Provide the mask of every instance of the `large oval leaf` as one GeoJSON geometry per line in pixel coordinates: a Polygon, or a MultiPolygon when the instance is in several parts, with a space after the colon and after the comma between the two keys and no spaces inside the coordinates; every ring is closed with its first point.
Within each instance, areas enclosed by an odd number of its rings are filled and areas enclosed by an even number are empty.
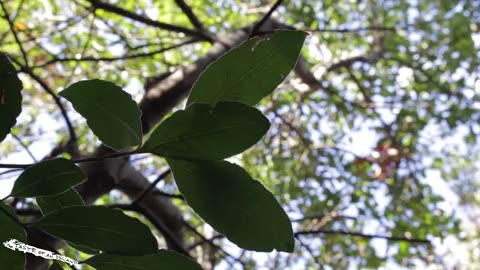
{"type": "Polygon", "coordinates": [[[71,102],[76,111],[86,118],[88,125],[96,136],[106,145],[114,149],[119,150],[140,144],[142,140],[141,113],[136,103],[132,99],[130,95],[113,83],[106,81],[96,79],[77,82],[71,85],[58,94],[71,102]]]}
{"type": "Polygon", "coordinates": [[[274,197],[259,181],[252,179],[244,169],[237,165],[225,161],[209,162],[192,162],[173,160],[167,160],[173,172],[176,183],[187,202],[201,217],[215,229],[243,249],[268,252],[274,249],[289,252],[293,251],[294,241],[292,227],[288,217],[274,197]]]}
{"type": "Polygon", "coordinates": [[[255,108],[238,102],[218,102],[214,108],[207,104],[194,104],[188,107],[183,111],[178,111],[156,128],[151,135],[141,150],[145,152],[150,152],[160,156],[186,160],[219,160],[242,152],[253,145],[264,136],[270,125],[268,119],[259,111],[255,108]]]}
{"type": "Polygon", "coordinates": [[[21,112],[21,106],[22,98],[21,94],[22,84],[18,77],[15,69],[6,54],[0,52],[0,81],[1,79],[0,88],[0,141],[2,141],[10,131],[10,129],[16,124],[16,119],[21,112]]]}
{"type": "Polygon", "coordinates": [[[176,270],[174,269],[183,270],[201,270],[202,268],[195,262],[186,256],[167,250],[161,250],[155,254],[142,256],[120,256],[105,254],[101,254],[87,259],[84,263],[92,266],[97,269],[106,270],[176,270]]]}
{"type": "Polygon", "coordinates": [[[86,178],[80,169],[70,160],[58,158],[40,162],[26,169],[19,177],[16,181],[12,190],[11,196],[22,197],[32,197],[52,195],[63,192],[70,188],[79,184],[86,180],[86,178]]]}
{"type": "Polygon", "coordinates": [[[219,101],[239,101],[250,105],[254,105],[259,102],[262,98],[270,94],[284,79],[294,67],[306,36],[306,33],[301,31],[277,31],[267,38],[254,38],[244,43],[238,47],[228,52],[215,62],[210,65],[199,78],[193,87],[187,105],[191,104],[195,102],[213,104],[219,101]]]}
{"type": "Polygon", "coordinates": [[[22,227],[18,222],[18,220],[13,210],[9,207],[5,205],[0,203],[0,222],[1,229],[0,230],[0,263],[2,268],[14,270],[25,270],[25,253],[17,250],[15,251],[7,248],[2,244],[12,239],[17,240],[21,242],[26,243],[26,234],[22,227]],[[17,223],[15,220],[12,219],[17,219],[17,223]]]}
{"type": "Polygon", "coordinates": [[[156,252],[158,247],[157,242],[155,238],[148,227],[137,219],[125,215],[121,210],[115,209],[111,209],[100,206],[92,206],[88,207],[74,206],[55,211],[34,223],[31,226],[41,229],[53,235],[73,243],[91,248],[97,250],[101,250],[105,252],[124,255],[139,255],[150,254],[156,252]]]}
{"type": "MultiPolygon", "coordinates": [[[[80,195],[73,189],[70,189],[65,192],[55,195],[39,197],[36,198],[36,201],[42,212],[44,216],[52,212],[66,207],[77,206],[85,206],[84,202],[80,195]]],[[[74,244],[67,241],[69,245],[78,250],[88,254],[97,254],[98,251],[90,249],[89,248],[74,244]]]]}
{"type": "Polygon", "coordinates": [[[40,197],[36,198],[36,201],[41,210],[44,216],[52,212],[66,207],[75,206],[83,206],[84,202],[80,195],[73,189],[70,189],[65,192],[56,195],[40,197]]]}

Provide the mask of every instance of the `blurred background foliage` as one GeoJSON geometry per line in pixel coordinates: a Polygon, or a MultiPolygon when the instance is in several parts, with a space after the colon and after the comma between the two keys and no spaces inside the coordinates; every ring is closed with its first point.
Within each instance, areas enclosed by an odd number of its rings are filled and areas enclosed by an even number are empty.
{"type": "MultiPolygon", "coordinates": [[[[264,254],[238,250],[233,244],[218,236],[194,214],[182,200],[173,198],[190,225],[216,245],[205,245],[193,230],[187,233],[194,255],[201,263],[231,269],[348,269],[364,268],[472,269],[480,266],[480,251],[477,238],[480,231],[479,157],[480,77],[480,0],[453,1],[371,1],[351,0],[331,1],[287,0],[273,12],[272,18],[310,33],[302,53],[318,84],[315,88],[292,73],[273,94],[259,105],[272,122],[272,128],[260,143],[243,155],[233,158],[271,190],[291,217],[298,242],[295,254],[270,253],[264,254]],[[430,243],[402,240],[397,238],[427,239],[430,243]]],[[[74,81],[90,78],[110,80],[123,87],[139,101],[144,93],[143,88],[146,78],[174,70],[176,66],[191,63],[207,52],[212,43],[195,35],[161,29],[92,6],[88,0],[3,0],[0,15],[0,49],[11,55],[24,83],[23,111],[13,132],[0,146],[2,160],[19,160],[40,159],[65,140],[68,133],[59,110],[46,90],[57,92],[74,81]]],[[[258,21],[273,5],[273,1],[189,0],[188,4],[209,35],[233,31],[258,21]]],[[[151,20],[192,29],[192,23],[175,0],[102,0],[151,20]]],[[[70,111],[83,153],[91,153],[99,142],[87,128],[84,119],[70,111]]],[[[167,166],[162,160],[148,156],[134,156],[131,161],[152,181],[167,166]]],[[[96,203],[112,204],[126,200],[119,192],[113,192],[96,203]]],[[[1,176],[2,189],[7,189],[18,172],[3,172],[1,176]]],[[[162,191],[173,194],[177,191],[171,178],[159,184],[162,191]]]]}

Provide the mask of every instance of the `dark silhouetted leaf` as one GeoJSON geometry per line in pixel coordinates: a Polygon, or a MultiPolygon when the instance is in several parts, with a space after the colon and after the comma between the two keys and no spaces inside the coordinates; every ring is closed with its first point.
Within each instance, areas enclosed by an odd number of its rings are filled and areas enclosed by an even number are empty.
{"type": "Polygon", "coordinates": [[[18,77],[15,69],[6,54],[0,52],[0,81],[1,79],[0,88],[0,141],[2,141],[10,131],[11,128],[15,125],[17,116],[21,113],[21,105],[22,101],[21,90],[23,87],[21,82],[18,77]]]}
{"type": "Polygon", "coordinates": [[[91,248],[76,244],[66,241],[68,244],[68,245],[77,250],[87,254],[97,254],[101,252],[97,250],[95,250],[91,248]]]}
{"type": "Polygon", "coordinates": [[[37,203],[42,211],[43,215],[46,215],[53,211],[64,208],[70,206],[80,206],[85,205],[82,198],[74,189],[70,189],[62,193],[55,195],[40,197],[37,198],[37,203]]]}
{"type": "Polygon", "coordinates": [[[46,215],[53,211],[61,209],[66,207],[73,206],[83,206],[84,202],[78,193],[74,189],[70,189],[65,192],[56,195],[40,197],[36,198],[37,203],[41,209],[42,213],[46,215]]]}
{"type": "Polygon", "coordinates": [[[261,112],[254,108],[244,104],[236,102],[220,102],[213,108],[206,104],[194,104],[183,111],[178,111],[156,128],[153,132],[148,140],[143,147],[142,151],[153,153],[160,156],[186,160],[219,160],[242,152],[253,145],[262,138],[267,131],[270,125],[269,121],[261,112]]]}
{"type": "MultiPolygon", "coordinates": [[[[41,209],[44,216],[52,212],[66,207],[77,206],[84,206],[84,202],[80,195],[73,189],[70,189],[65,192],[55,195],[40,197],[36,198],[37,203],[41,209]]],[[[96,250],[90,249],[86,247],[79,245],[71,243],[67,241],[68,244],[73,248],[88,254],[96,254],[99,252],[96,250]]]]}
{"type": "Polygon", "coordinates": [[[161,250],[153,255],[137,256],[119,256],[106,254],[102,254],[92,257],[85,261],[85,263],[98,269],[105,270],[177,270],[200,270],[202,269],[197,263],[183,255],[167,250],[161,250]]]}
{"type": "Polygon", "coordinates": [[[54,261],[50,266],[48,269],[49,270],[64,270],[64,268],[58,263],[54,261]]]}
{"type": "Polygon", "coordinates": [[[237,165],[225,161],[209,162],[192,162],[173,160],[167,160],[173,172],[175,180],[180,190],[190,206],[207,222],[215,229],[240,247],[245,249],[268,252],[274,249],[289,252],[293,251],[294,241],[292,227],[288,217],[271,193],[258,181],[251,178],[244,169],[237,165]]]}
{"type": "Polygon", "coordinates": [[[266,38],[254,38],[244,43],[237,48],[230,51],[208,67],[193,86],[187,105],[197,102],[201,103],[214,104],[219,101],[239,101],[250,105],[254,105],[259,102],[262,98],[268,95],[284,80],[296,63],[299,54],[307,33],[300,31],[279,31],[274,33],[266,38]]]}
{"type": "Polygon", "coordinates": [[[80,169],[72,161],[62,158],[58,158],[40,162],[26,169],[19,177],[16,181],[12,190],[11,196],[22,197],[32,197],[52,195],[62,193],[70,188],[79,184],[86,180],[86,178],[80,169]]]}
{"type": "Polygon", "coordinates": [[[77,112],[87,119],[87,123],[95,135],[106,145],[114,149],[119,150],[140,144],[142,140],[141,113],[136,104],[128,93],[122,90],[122,88],[110,82],[96,79],[94,80],[87,80],[78,82],[71,85],[58,94],[70,101],[77,112]]]}
{"type": "Polygon", "coordinates": [[[125,255],[141,255],[153,253],[157,251],[157,243],[155,238],[148,227],[137,219],[125,215],[121,210],[115,209],[111,209],[99,206],[84,207],[80,206],[73,206],[56,211],[35,222],[31,226],[41,229],[53,235],[61,238],[73,243],[109,253],[125,255]]]}
{"type": "Polygon", "coordinates": [[[2,269],[17,270],[25,270],[25,254],[22,252],[17,250],[15,251],[5,247],[3,243],[13,239],[17,240],[21,242],[26,243],[26,234],[21,225],[13,220],[14,219],[18,220],[16,216],[14,211],[9,207],[5,205],[0,203],[0,222],[0,264],[2,269]]]}

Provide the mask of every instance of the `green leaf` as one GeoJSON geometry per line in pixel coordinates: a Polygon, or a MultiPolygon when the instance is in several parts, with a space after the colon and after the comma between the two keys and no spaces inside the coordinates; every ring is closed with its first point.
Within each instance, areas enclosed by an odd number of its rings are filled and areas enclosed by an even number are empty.
{"type": "Polygon", "coordinates": [[[148,227],[137,219],[125,215],[121,210],[115,209],[111,209],[100,206],[92,206],[88,207],[78,206],[74,206],[55,211],[32,224],[31,226],[41,229],[55,236],[70,242],[97,250],[101,250],[105,252],[124,255],[141,255],[153,253],[157,251],[158,246],[155,238],[148,227]]]}
{"type": "MultiPolygon", "coordinates": [[[[36,201],[40,208],[44,216],[52,212],[66,207],[77,206],[85,206],[84,202],[80,195],[73,189],[70,189],[65,192],[56,195],[40,197],[36,197],[36,201]]],[[[93,250],[83,246],[72,243],[67,241],[68,244],[75,249],[83,252],[89,254],[97,254],[98,252],[97,250],[93,250]]]]}
{"type": "Polygon", "coordinates": [[[12,190],[11,196],[20,197],[32,197],[52,195],[61,193],[85,181],[86,179],[81,170],[70,160],[62,158],[58,158],[40,162],[26,169],[19,177],[16,181],[12,190]]]}
{"type": "Polygon", "coordinates": [[[77,250],[84,253],[89,254],[97,254],[101,251],[96,250],[80,245],[76,244],[66,241],[68,244],[68,245],[77,250]]]}
{"type": "Polygon", "coordinates": [[[213,108],[206,104],[194,104],[190,106],[183,111],[178,111],[166,120],[155,129],[141,150],[145,152],[150,152],[160,156],[186,160],[218,160],[229,157],[242,152],[253,145],[262,138],[269,128],[270,124],[267,118],[257,109],[241,103],[235,102],[220,102],[213,108]]]}
{"type": "Polygon", "coordinates": [[[163,269],[168,270],[172,269],[185,270],[201,270],[202,268],[195,262],[191,259],[183,255],[167,250],[161,250],[153,255],[139,256],[119,256],[107,254],[101,254],[87,259],[84,263],[101,270],[161,270],[163,269]]]}
{"type": "Polygon", "coordinates": [[[56,210],[71,206],[83,206],[84,204],[83,200],[77,192],[73,189],[70,189],[65,192],[56,195],[40,197],[36,198],[36,201],[40,208],[43,214],[46,215],[56,210]]]}
{"type": "Polygon", "coordinates": [[[64,269],[58,262],[54,261],[53,262],[48,269],[49,270],[64,270],[64,269]]]}
{"type": "Polygon", "coordinates": [[[199,78],[193,87],[187,105],[197,102],[201,103],[214,104],[219,101],[239,101],[250,105],[254,105],[259,102],[262,98],[268,95],[284,80],[296,63],[299,54],[307,33],[300,31],[279,31],[274,33],[266,38],[254,38],[244,43],[238,47],[230,51],[209,66],[199,78]]]}
{"type": "Polygon", "coordinates": [[[22,101],[21,90],[23,88],[22,83],[17,76],[17,73],[15,68],[5,53],[0,52],[0,78],[1,82],[0,87],[0,142],[10,133],[10,129],[16,124],[16,119],[21,112],[21,105],[22,101]]]}
{"type": "Polygon", "coordinates": [[[288,217],[274,197],[259,181],[252,179],[244,169],[237,165],[225,161],[207,162],[189,162],[169,159],[168,162],[173,172],[176,183],[189,205],[208,223],[215,229],[243,249],[268,252],[274,249],[289,252],[293,251],[294,241],[292,227],[288,217]]]}
{"type": "Polygon", "coordinates": [[[26,243],[26,234],[24,230],[20,224],[16,216],[14,211],[10,207],[0,203],[0,222],[1,229],[0,230],[0,263],[2,268],[14,270],[25,270],[25,253],[18,250],[14,251],[4,246],[3,243],[8,241],[12,239],[15,239],[21,242],[26,243]]]}
{"type": "Polygon", "coordinates": [[[113,83],[106,81],[96,79],[77,82],[71,85],[58,94],[71,102],[76,111],[86,118],[88,125],[96,136],[106,145],[116,150],[123,149],[141,144],[142,136],[141,113],[137,105],[130,95],[113,83]]]}

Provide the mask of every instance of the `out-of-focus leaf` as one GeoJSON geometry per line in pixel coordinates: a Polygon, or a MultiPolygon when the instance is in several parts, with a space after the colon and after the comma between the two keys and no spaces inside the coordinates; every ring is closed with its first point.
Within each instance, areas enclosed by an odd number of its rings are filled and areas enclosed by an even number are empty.
{"type": "Polygon", "coordinates": [[[16,119],[21,112],[21,105],[22,101],[21,90],[23,88],[22,83],[17,76],[17,73],[13,65],[5,53],[0,52],[0,120],[0,141],[2,141],[10,131],[10,129],[16,124],[16,119]]]}

